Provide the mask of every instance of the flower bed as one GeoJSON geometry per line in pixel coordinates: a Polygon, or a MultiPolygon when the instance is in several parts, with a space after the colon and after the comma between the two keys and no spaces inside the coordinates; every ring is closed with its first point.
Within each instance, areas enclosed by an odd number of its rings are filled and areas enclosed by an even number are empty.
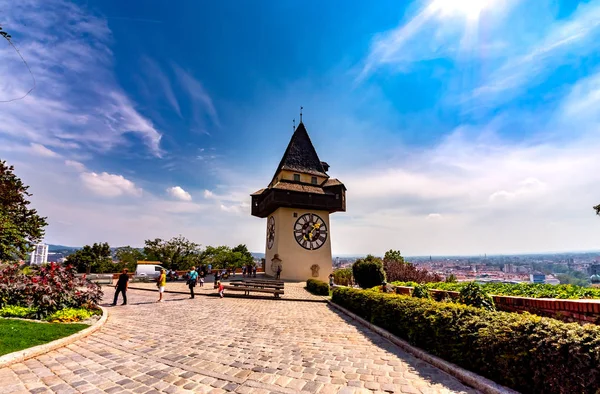
{"type": "MultiPolygon", "coordinates": [[[[96,306],[103,294],[100,286],[85,279],[77,277],[73,267],[53,263],[37,267],[30,267],[27,274],[21,272],[16,264],[4,266],[0,271],[0,307],[8,314],[13,313],[40,319],[44,319],[66,308],[85,309],[92,311],[97,310],[96,306]]],[[[70,311],[71,315],[81,313],[70,311]]]]}
{"type": "Polygon", "coordinates": [[[592,325],[582,326],[524,313],[493,312],[458,304],[345,288],[335,288],[333,294],[332,301],[418,347],[504,385],[523,392],[566,393],[595,393],[600,384],[600,328],[592,325]]]}
{"type": "MultiPolygon", "coordinates": [[[[600,299],[600,288],[591,288],[572,285],[562,285],[540,284],[528,283],[516,284],[494,283],[485,283],[480,285],[487,292],[495,295],[537,298],[578,299],[600,299]]],[[[454,291],[458,292],[470,282],[455,282],[451,283],[441,282],[421,284],[429,289],[435,290],[454,291]]],[[[392,284],[396,286],[408,286],[413,287],[418,284],[414,282],[393,282],[392,284]]]]}

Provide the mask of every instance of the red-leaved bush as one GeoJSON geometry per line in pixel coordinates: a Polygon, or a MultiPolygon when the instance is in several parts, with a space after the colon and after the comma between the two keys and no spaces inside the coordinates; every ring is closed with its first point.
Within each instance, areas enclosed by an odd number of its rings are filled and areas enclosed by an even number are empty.
{"type": "Polygon", "coordinates": [[[76,308],[91,305],[96,305],[104,295],[100,286],[76,275],[76,270],[71,266],[64,266],[54,263],[37,267],[31,267],[30,273],[26,274],[22,273],[16,264],[7,265],[0,269],[0,307],[7,305],[12,305],[35,308],[40,318],[64,308],[72,307],[76,308]]]}

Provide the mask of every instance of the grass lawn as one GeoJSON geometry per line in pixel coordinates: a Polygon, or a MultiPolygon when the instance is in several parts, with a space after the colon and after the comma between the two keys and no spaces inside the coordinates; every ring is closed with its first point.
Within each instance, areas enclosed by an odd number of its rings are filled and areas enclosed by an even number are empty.
{"type": "Polygon", "coordinates": [[[0,356],[6,354],[42,344],[70,335],[90,326],[83,324],[45,323],[31,321],[4,319],[0,319],[0,356]]]}

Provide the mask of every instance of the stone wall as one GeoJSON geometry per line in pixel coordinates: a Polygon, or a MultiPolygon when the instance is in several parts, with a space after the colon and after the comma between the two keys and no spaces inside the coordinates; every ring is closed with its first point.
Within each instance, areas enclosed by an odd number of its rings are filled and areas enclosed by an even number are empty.
{"type": "MultiPolygon", "coordinates": [[[[589,323],[600,324],[600,299],[587,299],[575,300],[557,299],[531,298],[507,296],[499,296],[493,295],[494,302],[498,310],[510,312],[522,312],[526,311],[530,313],[542,316],[550,317],[569,322],[589,323]]],[[[431,290],[432,296],[437,299],[443,298],[445,294],[453,298],[458,298],[459,292],[431,290]]],[[[396,294],[412,295],[412,287],[396,286],[396,294]]]]}

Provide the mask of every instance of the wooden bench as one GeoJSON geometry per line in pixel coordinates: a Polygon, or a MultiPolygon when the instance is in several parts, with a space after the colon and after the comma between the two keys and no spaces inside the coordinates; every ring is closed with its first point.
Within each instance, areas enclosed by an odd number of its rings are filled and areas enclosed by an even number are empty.
{"type": "Polygon", "coordinates": [[[283,288],[263,288],[255,286],[243,285],[237,284],[235,285],[224,285],[223,288],[227,290],[238,291],[244,291],[244,295],[250,295],[250,292],[267,293],[274,294],[275,298],[279,298],[279,296],[284,294],[283,288]]]}
{"type": "Polygon", "coordinates": [[[284,288],[284,284],[262,283],[251,282],[245,281],[233,281],[228,283],[230,284],[228,285],[235,286],[242,286],[259,288],[264,289],[269,289],[267,288],[278,290],[283,290],[284,288]]]}

